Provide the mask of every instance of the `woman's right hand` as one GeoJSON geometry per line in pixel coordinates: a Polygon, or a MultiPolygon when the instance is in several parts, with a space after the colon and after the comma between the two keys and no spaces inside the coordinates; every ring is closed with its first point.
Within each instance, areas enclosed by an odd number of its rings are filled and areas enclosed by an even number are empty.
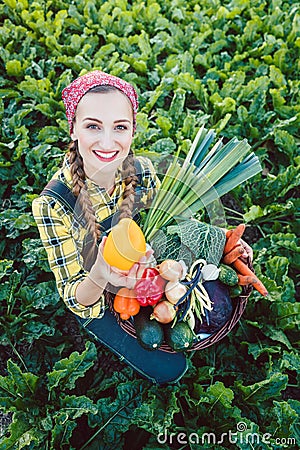
{"type": "Polygon", "coordinates": [[[117,272],[103,259],[103,249],[105,244],[106,238],[103,238],[98,249],[97,258],[88,275],[78,286],[76,292],[76,299],[81,305],[88,306],[93,304],[98,301],[104,290],[107,289],[107,283],[119,287],[128,287],[128,274],[117,272]]]}
{"type": "Polygon", "coordinates": [[[119,272],[115,272],[111,266],[106,262],[103,256],[103,251],[104,247],[107,237],[103,237],[99,246],[96,260],[90,271],[89,278],[96,284],[104,289],[105,289],[107,282],[115,286],[127,286],[126,274],[119,272]]]}
{"type": "Polygon", "coordinates": [[[104,289],[107,283],[117,287],[122,286],[133,289],[135,285],[137,280],[140,278],[142,273],[147,266],[152,257],[153,251],[152,249],[148,248],[146,254],[141,259],[141,260],[133,265],[130,270],[123,271],[115,267],[111,266],[104,260],[103,253],[104,246],[106,241],[107,237],[103,237],[103,238],[99,246],[97,257],[95,263],[92,268],[89,276],[95,283],[99,285],[104,289]]]}

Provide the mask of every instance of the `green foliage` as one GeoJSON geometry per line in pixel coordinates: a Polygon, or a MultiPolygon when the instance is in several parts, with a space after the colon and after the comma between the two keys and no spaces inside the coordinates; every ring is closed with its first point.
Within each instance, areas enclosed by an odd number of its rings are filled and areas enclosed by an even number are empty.
{"type": "Polygon", "coordinates": [[[54,448],[58,445],[62,447],[68,443],[76,424],[76,420],[84,414],[97,414],[98,408],[91,399],[84,395],[80,395],[76,386],[78,378],[84,377],[88,369],[94,365],[96,350],[94,343],[87,342],[85,351],[80,354],[76,352],[72,353],[69,357],[56,362],[51,372],[44,375],[38,375],[28,372],[22,372],[18,365],[9,360],[7,366],[8,375],[0,378],[0,405],[6,410],[14,413],[9,437],[3,437],[1,441],[2,448],[27,448],[28,444],[32,448],[54,448]]]}
{"type": "Polygon", "coordinates": [[[0,131],[0,279],[0,344],[1,354],[0,403],[2,411],[13,415],[13,422],[0,439],[1,448],[47,449],[164,448],[273,449],[298,448],[300,435],[297,420],[300,410],[295,388],[299,385],[299,255],[299,162],[300,87],[299,76],[300,18],[299,3],[289,0],[202,0],[153,0],[129,2],[125,0],[73,0],[4,0],[0,6],[0,116],[2,125],[0,131]],[[235,189],[222,200],[228,221],[233,224],[243,221],[247,224],[245,239],[253,246],[255,270],[271,294],[265,299],[256,292],[252,293],[241,321],[224,340],[189,357],[189,371],[178,385],[157,387],[139,378],[129,367],[119,364],[120,370],[105,371],[106,350],[87,341],[85,348],[77,342],[77,328],[72,329],[71,316],[57,296],[54,280],[31,213],[31,203],[60,165],[69,140],[67,123],[61,98],[61,90],[77,76],[91,69],[100,69],[127,79],[137,87],[140,102],[134,146],[136,153],[150,156],[159,171],[176,151],[184,159],[199,128],[204,124],[228,141],[234,137],[247,139],[263,168],[263,172],[235,189]],[[259,444],[245,442],[246,432],[256,433],[260,438],[259,444]],[[212,432],[223,442],[213,444],[200,438],[212,432]],[[229,440],[229,433],[239,432],[238,423],[247,429],[238,433],[236,444],[229,440]],[[185,433],[184,444],[176,440],[180,433],[185,433]],[[159,444],[158,437],[166,436],[166,442],[159,444]],[[270,436],[266,443],[261,440],[267,432],[270,436]],[[98,357],[99,367],[93,366],[98,357]]]}

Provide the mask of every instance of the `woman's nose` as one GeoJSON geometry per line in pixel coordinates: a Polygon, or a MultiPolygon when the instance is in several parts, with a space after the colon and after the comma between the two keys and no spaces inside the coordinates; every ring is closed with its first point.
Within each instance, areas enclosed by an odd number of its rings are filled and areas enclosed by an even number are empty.
{"type": "Polygon", "coordinates": [[[110,131],[106,131],[102,133],[99,139],[99,143],[100,147],[104,150],[111,150],[114,145],[114,140],[113,135],[110,131]]]}

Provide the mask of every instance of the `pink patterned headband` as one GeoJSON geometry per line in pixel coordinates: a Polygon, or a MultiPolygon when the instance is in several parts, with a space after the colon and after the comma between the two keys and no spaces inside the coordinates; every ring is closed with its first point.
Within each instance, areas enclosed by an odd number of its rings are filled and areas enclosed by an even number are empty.
{"type": "Polygon", "coordinates": [[[81,98],[91,89],[96,86],[110,85],[115,87],[122,91],[129,99],[132,105],[133,111],[133,129],[135,132],[136,126],[136,117],[138,106],[138,99],[137,94],[133,86],[127,82],[115,76],[107,74],[99,70],[95,70],[84,75],[76,79],[62,91],[62,98],[65,106],[67,119],[70,127],[70,133],[72,133],[73,127],[73,120],[75,116],[77,106],[81,98]]]}

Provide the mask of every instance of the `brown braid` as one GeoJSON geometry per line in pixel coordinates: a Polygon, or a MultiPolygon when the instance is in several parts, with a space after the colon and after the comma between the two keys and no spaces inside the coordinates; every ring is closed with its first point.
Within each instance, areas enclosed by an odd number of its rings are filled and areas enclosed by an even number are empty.
{"type": "Polygon", "coordinates": [[[132,218],[132,213],[134,204],[135,194],[135,189],[138,182],[138,178],[136,174],[136,171],[134,163],[134,155],[131,149],[126,159],[124,160],[122,168],[122,177],[125,183],[125,187],[123,195],[123,199],[122,203],[120,207],[120,214],[119,219],[126,218],[132,218]]]}
{"type": "Polygon", "coordinates": [[[93,238],[95,244],[96,244],[101,234],[99,225],[96,220],[95,212],[87,190],[85,182],[86,178],[83,166],[83,161],[81,156],[79,153],[77,140],[70,145],[69,149],[69,153],[70,169],[73,183],[73,187],[72,191],[78,199],[81,211],[86,221],[87,225],[87,229],[93,238]]]}

